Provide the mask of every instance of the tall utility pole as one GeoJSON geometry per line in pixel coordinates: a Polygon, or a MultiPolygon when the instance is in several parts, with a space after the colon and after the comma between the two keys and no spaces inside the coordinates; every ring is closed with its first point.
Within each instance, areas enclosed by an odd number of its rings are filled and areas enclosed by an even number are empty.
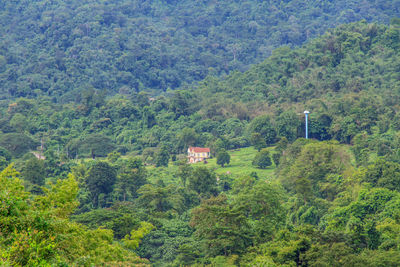
{"type": "Polygon", "coordinates": [[[308,115],[310,112],[306,110],[305,112],[304,110],[305,118],[305,138],[308,139],[308,115]]]}

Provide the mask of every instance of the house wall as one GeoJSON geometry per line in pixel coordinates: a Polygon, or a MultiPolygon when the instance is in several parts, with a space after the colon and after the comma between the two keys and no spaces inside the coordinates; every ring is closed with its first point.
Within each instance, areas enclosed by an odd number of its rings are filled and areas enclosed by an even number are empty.
{"type": "Polygon", "coordinates": [[[200,162],[210,157],[210,153],[208,152],[195,153],[189,149],[188,148],[188,153],[189,163],[193,163],[200,162]]]}

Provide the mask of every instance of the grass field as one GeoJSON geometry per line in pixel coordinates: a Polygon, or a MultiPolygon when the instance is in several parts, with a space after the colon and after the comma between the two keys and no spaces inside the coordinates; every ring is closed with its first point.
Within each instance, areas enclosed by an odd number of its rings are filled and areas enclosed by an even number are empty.
{"type": "MultiPolygon", "coordinates": [[[[247,175],[253,172],[256,172],[260,179],[269,179],[274,177],[275,165],[270,166],[265,169],[256,168],[252,166],[252,162],[257,152],[257,150],[252,147],[248,147],[235,150],[228,151],[231,157],[230,163],[224,167],[216,164],[216,158],[209,159],[206,165],[208,167],[214,169],[217,174],[231,174],[235,176],[242,176],[247,175]]],[[[198,163],[194,166],[205,165],[202,163],[198,163]]],[[[272,152],[273,148],[268,149],[272,152]]]]}
{"type": "MultiPolygon", "coordinates": [[[[201,163],[192,164],[195,166],[206,166],[206,167],[214,170],[216,174],[229,174],[234,177],[239,177],[247,175],[255,171],[260,179],[273,179],[274,175],[275,165],[270,166],[265,169],[259,169],[252,166],[252,161],[254,157],[257,152],[253,147],[248,147],[244,148],[233,150],[228,151],[231,157],[230,163],[224,167],[216,164],[216,158],[209,159],[207,164],[201,163]]],[[[176,178],[176,174],[179,168],[171,162],[168,167],[162,167],[156,168],[152,166],[147,167],[149,174],[149,181],[154,182],[160,178],[166,183],[171,183],[178,182],[176,178]]],[[[272,147],[268,149],[272,152],[273,148],[272,147]]]]}

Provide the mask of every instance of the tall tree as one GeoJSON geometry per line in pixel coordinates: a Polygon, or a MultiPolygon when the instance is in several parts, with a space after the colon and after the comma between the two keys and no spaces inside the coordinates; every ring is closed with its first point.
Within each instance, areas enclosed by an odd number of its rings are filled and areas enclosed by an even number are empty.
{"type": "Polygon", "coordinates": [[[243,182],[236,184],[234,190],[239,192],[234,197],[233,206],[240,210],[248,219],[253,233],[253,237],[256,242],[261,243],[270,240],[279,229],[283,227],[286,213],[282,203],[283,192],[280,191],[279,188],[266,181],[259,180],[255,182],[252,178],[248,177],[243,182]]]}
{"type": "Polygon", "coordinates": [[[45,182],[46,174],[45,169],[45,165],[43,160],[40,160],[35,157],[32,157],[32,158],[26,161],[24,166],[23,169],[22,174],[24,179],[34,184],[41,186],[43,186],[45,182]]]}
{"type": "Polygon", "coordinates": [[[137,191],[142,185],[146,184],[147,180],[147,172],[142,162],[139,158],[133,158],[126,161],[123,161],[122,165],[118,174],[117,185],[118,190],[122,193],[122,200],[125,201],[131,198],[133,199],[138,197],[137,191]]]}
{"type": "MultiPolygon", "coordinates": [[[[250,134],[257,133],[261,135],[267,145],[275,143],[276,139],[276,132],[275,128],[271,122],[271,120],[269,116],[263,115],[255,118],[254,118],[248,126],[248,130],[250,134]]],[[[257,141],[258,144],[261,141],[257,141]]]]}
{"type": "Polygon", "coordinates": [[[92,195],[92,200],[95,207],[98,207],[99,203],[99,195],[102,194],[107,195],[113,191],[113,186],[116,181],[116,170],[106,162],[98,161],[91,166],[89,170],[85,181],[88,188],[92,195]]]}
{"type": "Polygon", "coordinates": [[[200,206],[192,210],[192,216],[190,224],[195,230],[195,235],[202,239],[205,244],[205,251],[210,256],[224,255],[226,256],[235,253],[239,253],[245,249],[250,244],[251,240],[249,230],[249,226],[246,221],[246,218],[240,210],[230,206],[225,195],[222,194],[217,197],[213,197],[202,202],[200,206]]]}
{"type": "Polygon", "coordinates": [[[193,167],[189,164],[188,164],[186,160],[179,162],[179,167],[177,175],[180,179],[184,187],[186,187],[188,179],[189,181],[190,179],[190,177],[193,173],[193,167]]]}
{"type": "Polygon", "coordinates": [[[155,158],[156,166],[157,167],[163,166],[168,167],[169,160],[170,156],[169,149],[167,146],[164,145],[163,144],[157,153],[155,158]]]}
{"type": "Polygon", "coordinates": [[[196,192],[202,197],[208,198],[209,197],[217,194],[217,184],[216,186],[217,181],[215,173],[207,168],[208,167],[198,167],[194,169],[193,173],[189,178],[189,182],[188,187],[196,192]]]}

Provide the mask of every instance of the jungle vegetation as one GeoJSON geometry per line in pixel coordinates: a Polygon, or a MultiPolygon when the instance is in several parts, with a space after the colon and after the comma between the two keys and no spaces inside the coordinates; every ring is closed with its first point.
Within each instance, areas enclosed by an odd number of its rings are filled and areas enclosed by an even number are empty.
{"type": "Polygon", "coordinates": [[[400,1],[370,0],[362,1],[346,0],[324,1],[279,0],[263,1],[191,1],[111,0],[107,1],[91,0],[18,0],[0,2],[0,98],[49,96],[52,101],[65,103],[78,100],[82,92],[90,87],[110,94],[149,91],[156,95],[167,90],[185,87],[210,75],[224,76],[234,70],[244,71],[252,64],[263,61],[274,49],[283,45],[299,46],[311,38],[319,36],[330,28],[364,19],[371,22],[389,23],[390,19],[398,15],[400,11],[400,1]]]}
{"type": "Polygon", "coordinates": [[[95,265],[170,266],[396,266],[400,260],[400,21],[393,17],[399,13],[399,1],[311,1],[217,1],[17,1],[0,3],[0,89],[0,257],[1,266],[91,266],[95,265]],[[185,152],[188,146],[211,147],[212,157],[208,163],[187,164],[185,152]],[[304,139],[304,110],[309,110],[309,139],[304,139]]]}

